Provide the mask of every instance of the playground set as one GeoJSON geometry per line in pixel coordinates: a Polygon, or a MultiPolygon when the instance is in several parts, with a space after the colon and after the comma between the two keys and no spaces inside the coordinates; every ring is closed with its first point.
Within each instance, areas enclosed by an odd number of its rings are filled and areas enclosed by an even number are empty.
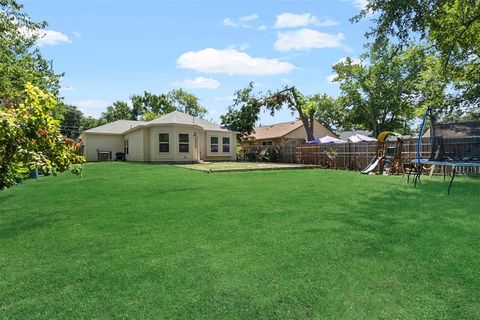
{"type": "Polygon", "coordinates": [[[360,171],[363,174],[377,173],[380,174],[404,174],[404,168],[402,158],[403,138],[401,134],[389,131],[385,131],[380,133],[377,139],[377,149],[376,156],[372,159],[370,163],[364,170],[360,171]]]}

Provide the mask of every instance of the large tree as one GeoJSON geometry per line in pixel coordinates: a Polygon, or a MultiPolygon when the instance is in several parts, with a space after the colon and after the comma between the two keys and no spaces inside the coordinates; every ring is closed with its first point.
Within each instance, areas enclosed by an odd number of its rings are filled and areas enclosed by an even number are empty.
{"type": "Polygon", "coordinates": [[[74,106],[68,105],[59,102],[59,107],[61,115],[60,116],[60,123],[61,133],[67,137],[72,139],[76,139],[79,135],[82,129],[82,125],[83,113],[79,109],[74,106]]]}
{"type": "MultiPolygon", "coordinates": [[[[478,106],[480,100],[480,2],[476,0],[405,0],[401,1],[381,0],[369,0],[366,8],[351,20],[358,21],[373,12],[375,25],[367,34],[375,48],[381,46],[387,41],[394,43],[398,52],[410,47],[412,43],[422,43],[424,49],[440,60],[441,68],[436,69],[436,76],[441,75],[450,84],[449,97],[449,104],[468,112],[468,108],[478,106]]],[[[446,113],[451,113],[453,109],[448,109],[446,113]]]]}
{"type": "Polygon", "coordinates": [[[125,102],[121,101],[117,101],[107,108],[106,112],[102,113],[100,121],[107,123],[119,120],[151,120],[163,115],[177,110],[191,115],[197,117],[203,118],[207,114],[207,109],[200,105],[199,100],[196,96],[181,89],[175,89],[165,94],[154,94],[145,91],[142,95],[133,95],[130,97],[131,107],[125,102]]]}
{"type": "Polygon", "coordinates": [[[77,139],[82,131],[88,129],[92,128],[99,125],[99,120],[92,117],[86,117],[81,110],[79,110],[76,106],[64,104],[63,102],[60,102],[55,109],[54,117],[60,121],[61,133],[67,137],[71,139],[77,139]]]}
{"type": "Polygon", "coordinates": [[[131,109],[126,102],[120,101],[116,101],[110,106],[108,106],[106,111],[102,113],[100,120],[103,122],[108,123],[113,122],[119,120],[137,120],[137,119],[131,109]]]}
{"type": "Polygon", "coordinates": [[[439,92],[434,92],[432,88],[428,90],[421,87],[427,87],[428,81],[423,81],[422,75],[429,70],[427,62],[428,58],[420,48],[413,47],[399,55],[393,46],[384,43],[383,46],[369,52],[367,63],[356,63],[350,58],[337,64],[333,68],[337,75],[334,80],[340,84],[341,94],[339,100],[345,111],[345,123],[354,128],[370,130],[376,135],[385,130],[396,130],[406,133],[410,131],[411,124],[418,114],[417,105],[428,105],[434,99],[442,94],[444,87],[441,82],[437,83],[435,88],[439,92]]]}
{"type": "Polygon", "coordinates": [[[268,111],[272,116],[278,111],[284,108],[290,110],[292,114],[297,114],[298,118],[302,121],[306,134],[308,140],[314,140],[314,129],[315,115],[318,109],[318,98],[316,101],[302,95],[298,89],[293,86],[287,86],[282,89],[274,91],[269,91],[264,94],[258,93],[254,93],[254,84],[250,83],[248,87],[236,91],[233,105],[229,106],[227,113],[221,116],[222,125],[231,130],[234,130],[242,133],[242,138],[246,138],[252,133],[255,126],[259,119],[259,115],[262,109],[268,111]]]}
{"type": "Polygon", "coordinates": [[[41,54],[39,49],[36,45],[37,40],[43,36],[43,30],[47,24],[46,22],[33,22],[28,15],[22,11],[22,6],[13,0],[0,0],[0,102],[5,106],[10,106],[21,101],[24,96],[24,86],[28,82],[34,85],[44,91],[57,96],[59,87],[59,75],[55,74],[51,66],[51,62],[46,60],[41,54]]]}
{"type": "Polygon", "coordinates": [[[309,97],[310,103],[313,103],[315,110],[315,118],[319,121],[326,127],[330,130],[334,132],[339,132],[351,125],[346,122],[346,112],[342,107],[338,100],[326,94],[315,94],[309,97]]]}
{"type": "Polygon", "coordinates": [[[198,98],[194,94],[187,92],[182,89],[174,89],[167,93],[166,97],[169,102],[173,107],[174,109],[196,117],[202,118],[207,114],[208,110],[201,105],[198,98]]]}

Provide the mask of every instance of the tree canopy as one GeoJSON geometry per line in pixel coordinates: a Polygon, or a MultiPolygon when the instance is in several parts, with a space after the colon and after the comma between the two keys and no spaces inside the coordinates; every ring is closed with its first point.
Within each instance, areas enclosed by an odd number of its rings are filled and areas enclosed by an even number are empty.
{"type": "Polygon", "coordinates": [[[320,118],[328,113],[333,117],[336,117],[332,114],[334,107],[332,104],[334,99],[324,95],[319,95],[312,97],[305,97],[298,89],[293,86],[285,86],[284,88],[274,91],[269,91],[264,94],[260,93],[254,93],[254,85],[253,82],[246,87],[235,92],[234,103],[228,108],[227,113],[221,116],[222,125],[231,130],[241,132],[243,140],[251,135],[257,122],[258,122],[262,108],[273,116],[278,111],[284,108],[288,109],[293,114],[297,114],[305,129],[307,140],[314,140],[314,123],[316,118],[322,122],[320,118]]]}
{"type": "MultiPolygon", "coordinates": [[[[480,99],[480,5],[479,0],[407,0],[401,1],[379,0],[369,0],[366,8],[358,15],[351,19],[357,21],[369,16],[369,12],[376,14],[374,19],[375,25],[367,34],[368,38],[373,40],[372,44],[375,49],[387,41],[395,43],[397,50],[401,51],[406,47],[410,47],[412,43],[422,44],[425,51],[439,59],[441,67],[436,69],[436,73],[442,75],[451,86],[448,96],[449,104],[468,112],[468,108],[478,106],[480,99]]],[[[453,113],[450,108],[446,113],[453,113]]]]}
{"type": "Polygon", "coordinates": [[[344,123],[346,127],[370,130],[376,135],[385,130],[396,130],[409,134],[412,122],[420,113],[418,106],[425,106],[430,104],[442,95],[444,87],[440,81],[435,88],[439,92],[428,92],[434,88],[428,88],[422,79],[423,73],[428,71],[428,60],[423,51],[417,47],[412,47],[398,55],[394,46],[384,43],[383,46],[370,51],[367,63],[356,63],[350,58],[337,64],[333,68],[337,75],[334,80],[340,84],[341,94],[339,100],[344,109],[344,123]]]}
{"type": "Polygon", "coordinates": [[[27,82],[32,84],[45,92],[51,93],[56,97],[58,94],[60,76],[53,71],[51,61],[47,61],[41,54],[35,42],[42,36],[43,30],[47,24],[46,22],[33,22],[28,15],[22,11],[22,6],[13,0],[0,0],[0,102],[5,106],[11,105],[22,100],[24,93],[24,87],[27,82]]]}
{"type": "Polygon", "coordinates": [[[199,99],[193,94],[180,89],[174,89],[165,94],[154,94],[145,91],[142,95],[133,95],[130,97],[131,107],[127,102],[121,101],[115,101],[112,105],[107,107],[107,109],[100,118],[100,122],[107,123],[119,120],[151,120],[163,115],[177,110],[191,115],[197,117],[203,118],[207,114],[207,109],[200,105],[199,99]]]}

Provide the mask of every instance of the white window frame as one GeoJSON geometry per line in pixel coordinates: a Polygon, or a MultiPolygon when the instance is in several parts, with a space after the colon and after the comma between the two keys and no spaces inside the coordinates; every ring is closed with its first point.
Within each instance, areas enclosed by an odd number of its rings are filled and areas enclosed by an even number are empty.
{"type": "Polygon", "coordinates": [[[230,153],[230,145],[231,145],[230,141],[230,137],[222,137],[222,153],[230,153]],[[225,146],[229,147],[228,148],[227,152],[226,150],[225,152],[225,146]],[[225,139],[228,139],[228,143],[225,143],[225,139]]]}
{"type": "Polygon", "coordinates": [[[166,132],[160,132],[158,133],[159,149],[159,153],[169,153],[171,152],[170,145],[170,133],[166,132]],[[161,141],[160,139],[160,135],[167,135],[168,141],[161,141]],[[168,151],[161,151],[161,145],[167,145],[168,147],[168,151]]]}
{"type": "Polygon", "coordinates": [[[219,137],[217,136],[210,136],[210,153],[214,153],[218,154],[219,152],[219,137]],[[217,143],[212,143],[212,138],[216,138],[217,139],[217,143]],[[214,151],[212,150],[212,146],[213,146],[216,145],[216,151],[214,151]]]}
{"type": "Polygon", "coordinates": [[[187,133],[178,133],[178,152],[181,153],[190,153],[190,135],[187,133]],[[187,142],[182,142],[180,138],[181,135],[183,135],[187,137],[187,142]],[[186,145],[187,147],[187,151],[181,151],[180,145],[186,145]]]}
{"type": "Polygon", "coordinates": [[[129,154],[129,141],[128,139],[124,139],[124,154],[127,155],[129,154]]]}

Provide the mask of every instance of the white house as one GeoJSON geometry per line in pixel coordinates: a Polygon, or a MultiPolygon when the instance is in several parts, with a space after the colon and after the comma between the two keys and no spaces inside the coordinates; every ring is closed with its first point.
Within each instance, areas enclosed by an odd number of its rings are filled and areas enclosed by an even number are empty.
{"type": "Polygon", "coordinates": [[[201,160],[214,161],[236,160],[236,132],[225,129],[215,124],[178,111],[174,111],[151,121],[120,120],[84,131],[80,136],[84,145],[84,155],[87,161],[98,161],[103,158],[115,159],[116,152],[124,153],[127,161],[152,162],[196,162],[201,160]]]}

